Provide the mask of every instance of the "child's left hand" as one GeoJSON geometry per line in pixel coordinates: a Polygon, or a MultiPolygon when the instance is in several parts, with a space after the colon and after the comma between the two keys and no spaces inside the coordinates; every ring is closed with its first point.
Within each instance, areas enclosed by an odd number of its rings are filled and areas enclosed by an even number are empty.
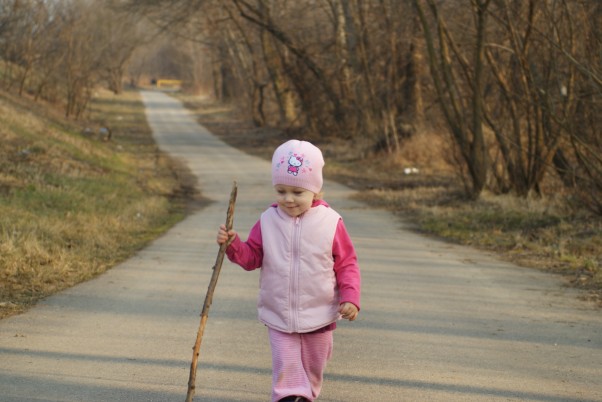
{"type": "Polygon", "coordinates": [[[340,315],[341,314],[342,318],[347,319],[350,321],[354,321],[357,317],[358,313],[358,309],[354,304],[349,302],[345,302],[340,305],[339,310],[340,315]]]}

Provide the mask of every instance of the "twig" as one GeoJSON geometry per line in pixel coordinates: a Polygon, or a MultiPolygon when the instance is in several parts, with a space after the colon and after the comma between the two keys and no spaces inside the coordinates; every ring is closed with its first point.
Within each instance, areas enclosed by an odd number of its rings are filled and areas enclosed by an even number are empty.
{"type": "MultiPolygon", "coordinates": [[[[198,330],[195,344],[193,348],[193,354],[191,363],[186,402],[192,402],[194,396],[196,385],[196,372],[202,338],[208,317],[210,307],[212,303],[213,296],[225,254],[228,242],[221,244],[219,250],[213,270],[213,272],[206,295],[201,315],[200,325],[198,330]]],[[[234,180],[230,198],[226,221],[226,225],[227,231],[231,230],[233,223],[234,208],[237,194],[237,184],[234,180]]]]}

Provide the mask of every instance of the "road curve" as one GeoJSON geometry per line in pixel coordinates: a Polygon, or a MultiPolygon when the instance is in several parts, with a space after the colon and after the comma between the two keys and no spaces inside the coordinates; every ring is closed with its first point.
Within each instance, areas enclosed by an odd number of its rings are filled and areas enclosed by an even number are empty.
{"type": "MultiPolygon", "coordinates": [[[[502,262],[482,252],[425,238],[404,229],[403,223],[385,211],[371,209],[350,199],[351,189],[326,181],[325,198],[342,215],[357,247],[364,280],[361,317],[354,323],[342,322],[336,332],[334,356],[328,367],[321,402],[450,401],[602,401],[602,314],[596,307],[578,299],[578,292],[564,288],[557,277],[502,262]]],[[[217,251],[214,239],[217,226],[225,219],[226,206],[233,179],[240,183],[234,225],[244,236],[272,198],[268,163],[227,146],[198,124],[179,102],[159,92],[142,92],[151,127],[161,148],[184,161],[198,178],[202,194],[214,202],[181,222],[138,254],[99,277],[44,300],[28,312],[0,321],[0,401],[134,401],[184,401],[190,364],[201,308],[217,251]]],[[[247,273],[226,261],[220,277],[202,345],[197,376],[197,401],[268,401],[270,391],[270,358],[266,330],[256,319],[257,272],[247,273]]]]}

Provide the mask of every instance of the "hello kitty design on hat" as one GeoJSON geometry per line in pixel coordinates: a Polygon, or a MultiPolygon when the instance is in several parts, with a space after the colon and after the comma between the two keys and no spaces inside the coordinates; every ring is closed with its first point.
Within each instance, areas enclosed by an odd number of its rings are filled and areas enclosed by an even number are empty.
{"type": "Polygon", "coordinates": [[[297,176],[299,172],[300,167],[303,165],[303,157],[299,155],[291,155],[288,161],[288,166],[287,173],[294,174],[292,175],[297,176]]]}
{"type": "Polygon", "coordinates": [[[320,192],[323,184],[322,171],[324,164],[322,153],[317,147],[307,141],[291,140],[278,147],[274,153],[272,160],[272,185],[280,184],[293,186],[303,188],[316,193],[320,192]]]}

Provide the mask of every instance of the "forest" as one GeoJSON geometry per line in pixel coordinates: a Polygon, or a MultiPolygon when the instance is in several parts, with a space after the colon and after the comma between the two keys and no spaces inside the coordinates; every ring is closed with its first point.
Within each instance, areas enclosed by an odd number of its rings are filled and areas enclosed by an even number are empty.
{"type": "Polygon", "coordinates": [[[77,119],[84,113],[96,86],[102,85],[117,93],[159,77],[183,80],[185,90],[195,93],[203,92],[219,100],[235,102],[257,125],[289,129],[316,140],[342,139],[352,143],[360,156],[368,151],[396,154],[408,139],[424,130],[439,131],[468,198],[477,199],[484,190],[499,194],[510,193],[522,197],[561,193],[580,206],[602,215],[602,137],[600,133],[602,78],[602,2],[589,0],[215,0],[7,0],[0,5],[0,85],[5,89],[62,105],[65,115],[77,119]]]}

